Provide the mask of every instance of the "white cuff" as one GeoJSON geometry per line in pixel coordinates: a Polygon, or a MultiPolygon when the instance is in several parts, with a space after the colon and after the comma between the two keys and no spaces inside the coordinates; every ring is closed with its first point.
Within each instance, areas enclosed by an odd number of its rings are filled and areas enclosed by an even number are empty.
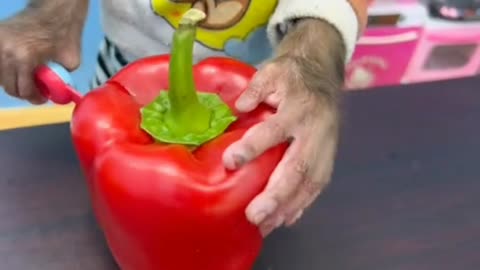
{"type": "Polygon", "coordinates": [[[323,19],[333,25],[339,32],[343,38],[346,49],[346,62],[349,62],[354,50],[358,36],[359,28],[358,19],[354,10],[348,0],[279,0],[278,6],[270,19],[267,31],[270,41],[275,48],[286,33],[284,32],[288,29],[288,25],[293,19],[310,17],[323,19]]]}

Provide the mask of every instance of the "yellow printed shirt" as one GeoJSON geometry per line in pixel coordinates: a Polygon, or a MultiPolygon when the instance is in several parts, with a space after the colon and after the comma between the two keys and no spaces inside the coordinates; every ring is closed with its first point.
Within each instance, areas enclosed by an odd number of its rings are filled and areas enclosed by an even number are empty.
{"type": "Polygon", "coordinates": [[[269,56],[272,50],[266,35],[266,29],[269,19],[277,4],[277,0],[255,0],[217,1],[213,0],[203,1],[188,0],[182,1],[158,0],[152,0],[152,7],[155,13],[164,19],[176,29],[181,15],[189,9],[193,7],[203,11],[207,14],[207,18],[199,26],[197,34],[197,41],[211,50],[222,51],[227,55],[238,58],[250,63],[255,64],[269,56]]]}
{"type": "Polygon", "coordinates": [[[366,7],[358,4],[370,0],[102,0],[103,24],[105,34],[116,46],[129,62],[147,56],[169,53],[172,36],[182,15],[190,8],[197,8],[203,10],[208,16],[199,26],[194,52],[196,62],[210,56],[226,56],[235,58],[256,66],[271,56],[273,49],[281,39],[288,29],[289,22],[301,17],[317,17],[327,21],[337,28],[344,40],[347,50],[347,59],[351,54],[362,25],[362,18],[366,13],[366,7]]]}
{"type": "Polygon", "coordinates": [[[266,30],[269,20],[277,5],[277,0],[206,0],[202,1],[194,0],[150,0],[146,1],[126,0],[104,0],[104,23],[106,35],[133,60],[148,55],[168,53],[173,31],[177,27],[182,14],[191,8],[198,8],[206,13],[207,17],[199,26],[197,33],[197,43],[195,47],[196,60],[200,60],[206,57],[217,55],[233,57],[254,65],[259,63],[271,56],[272,46],[268,39],[266,30]],[[138,12],[136,17],[127,10],[118,10],[122,5],[138,12]],[[128,16],[130,20],[124,21],[123,16],[128,16]],[[128,22],[132,23],[128,26],[122,26],[128,22]]]}

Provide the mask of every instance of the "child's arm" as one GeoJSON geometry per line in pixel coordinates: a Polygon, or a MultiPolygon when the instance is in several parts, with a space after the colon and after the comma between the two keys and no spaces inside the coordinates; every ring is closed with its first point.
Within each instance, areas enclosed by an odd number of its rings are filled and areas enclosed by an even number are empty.
{"type": "Polygon", "coordinates": [[[367,11],[368,5],[374,0],[280,0],[277,8],[270,21],[268,28],[268,33],[271,41],[275,46],[280,42],[291,27],[298,19],[311,18],[316,18],[321,19],[334,26],[336,30],[340,33],[346,50],[346,61],[349,61],[354,49],[357,39],[365,27],[367,22],[367,11]]]}

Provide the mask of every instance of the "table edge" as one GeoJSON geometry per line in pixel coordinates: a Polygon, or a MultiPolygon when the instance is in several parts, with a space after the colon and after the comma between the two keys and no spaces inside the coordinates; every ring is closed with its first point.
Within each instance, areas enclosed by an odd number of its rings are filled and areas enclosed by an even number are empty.
{"type": "Polygon", "coordinates": [[[41,106],[33,106],[25,108],[0,109],[0,131],[2,131],[20,128],[24,128],[70,122],[74,108],[74,105],[43,105],[41,106]]]}

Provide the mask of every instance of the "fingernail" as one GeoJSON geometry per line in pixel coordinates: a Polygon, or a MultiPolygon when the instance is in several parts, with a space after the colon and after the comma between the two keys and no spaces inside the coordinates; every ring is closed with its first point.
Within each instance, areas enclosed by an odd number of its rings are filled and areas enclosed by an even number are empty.
{"type": "Polygon", "coordinates": [[[260,224],[266,219],[267,215],[267,213],[262,211],[262,212],[257,213],[253,218],[253,220],[252,220],[255,225],[259,225],[260,224]]]}
{"type": "Polygon", "coordinates": [[[269,226],[267,227],[262,227],[260,230],[262,237],[264,237],[264,238],[271,234],[274,230],[273,226],[269,226]]]}
{"type": "Polygon", "coordinates": [[[238,169],[239,168],[243,166],[246,162],[245,158],[242,155],[235,153],[235,150],[227,149],[223,156],[224,163],[227,169],[232,170],[238,169]]]}
{"type": "Polygon", "coordinates": [[[246,159],[241,155],[237,154],[233,154],[233,159],[235,168],[239,168],[243,166],[246,162],[246,159]]]}
{"type": "Polygon", "coordinates": [[[288,227],[291,227],[300,219],[303,214],[303,210],[299,210],[301,211],[297,211],[295,215],[291,216],[286,223],[287,228],[288,227]]]}
{"type": "Polygon", "coordinates": [[[271,223],[263,224],[261,227],[261,232],[263,237],[265,237],[272,233],[275,230],[281,226],[284,222],[284,220],[283,216],[278,216],[272,221],[274,222],[268,221],[271,223]]]}
{"type": "Polygon", "coordinates": [[[285,221],[285,218],[282,216],[278,216],[275,221],[274,227],[277,228],[283,225],[285,221]]]}
{"type": "Polygon", "coordinates": [[[278,205],[275,200],[268,198],[268,199],[260,201],[258,201],[258,203],[255,208],[258,208],[258,211],[254,211],[253,220],[252,222],[257,225],[264,222],[267,217],[274,213],[278,205]]]}
{"type": "Polygon", "coordinates": [[[254,109],[254,103],[250,100],[247,98],[242,97],[238,99],[235,104],[236,109],[241,112],[248,112],[254,109]]]}
{"type": "Polygon", "coordinates": [[[249,103],[245,101],[245,98],[241,97],[240,98],[239,97],[235,103],[235,107],[239,110],[241,110],[249,103]]]}

